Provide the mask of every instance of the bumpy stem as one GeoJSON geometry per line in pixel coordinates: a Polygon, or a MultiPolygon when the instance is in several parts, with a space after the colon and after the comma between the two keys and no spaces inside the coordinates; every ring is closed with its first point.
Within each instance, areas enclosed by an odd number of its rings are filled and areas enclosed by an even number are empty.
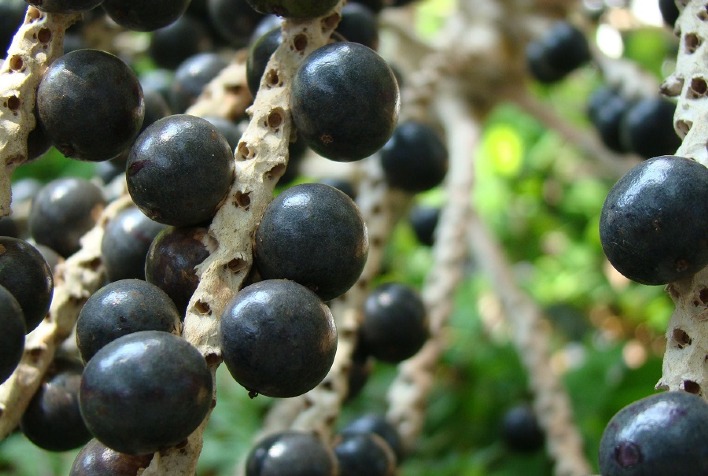
{"type": "Polygon", "coordinates": [[[10,176],[16,167],[27,160],[27,137],[35,127],[34,107],[37,87],[46,68],[52,61],[63,53],[63,40],[65,29],[80,18],[80,15],[47,14],[32,7],[28,7],[24,22],[14,37],[5,60],[0,67],[0,217],[11,214],[11,183],[10,176]]]}
{"type": "MultiPolygon", "coordinates": [[[[675,155],[691,158],[708,167],[708,105],[705,100],[708,93],[706,64],[708,60],[708,48],[705,43],[708,38],[708,12],[704,2],[694,0],[687,3],[677,21],[675,30],[679,36],[679,49],[675,72],[662,84],[662,92],[678,99],[674,121],[675,129],[684,140],[675,155]]],[[[667,289],[676,306],[666,332],[667,345],[664,357],[662,376],[657,384],[658,388],[688,391],[708,399],[707,385],[708,337],[708,267],[693,276],[668,285],[667,289]]]]}
{"type": "MultiPolygon", "coordinates": [[[[291,139],[292,123],[290,112],[290,82],[298,66],[308,54],[326,43],[339,18],[342,1],[329,16],[303,22],[287,21],[283,23],[282,43],[270,59],[254,104],[251,108],[251,120],[236,149],[235,158],[235,181],[226,200],[219,209],[209,228],[206,244],[211,253],[207,259],[197,267],[200,283],[187,308],[183,336],[201,352],[214,373],[222,359],[218,337],[220,317],[227,304],[242,286],[251,269],[253,233],[268,203],[272,200],[274,187],[287,165],[289,143],[291,139]]],[[[202,437],[208,416],[185,444],[156,454],[144,475],[194,475],[202,444],[202,437]]]]}

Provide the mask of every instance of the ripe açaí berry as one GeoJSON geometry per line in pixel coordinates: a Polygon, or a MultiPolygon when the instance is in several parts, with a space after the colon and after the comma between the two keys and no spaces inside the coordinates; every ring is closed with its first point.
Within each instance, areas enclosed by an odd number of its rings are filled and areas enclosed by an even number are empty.
{"type": "Polygon", "coordinates": [[[155,221],[174,226],[190,226],[202,224],[211,220],[220,204],[227,194],[234,177],[233,154],[227,141],[219,131],[205,119],[189,115],[179,114],[166,117],[155,122],[138,136],[128,158],[126,173],[128,190],[134,202],[142,212],[155,221]]]}
{"type": "Polygon", "coordinates": [[[91,435],[86,427],[80,414],[78,396],[83,366],[78,360],[60,357],[55,359],[40,387],[30,401],[21,419],[20,427],[24,435],[37,446],[46,450],[60,452],[80,447],[91,439],[91,435]]]}
{"type": "Polygon", "coordinates": [[[396,456],[389,444],[380,436],[375,433],[351,432],[343,432],[335,436],[333,444],[333,449],[339,464],[339,476],[359,476],[365,474],[369,476],[394,476],[396,472],[396,456]]]}
{"type": "Polygon", "coordinates": [[[166,26],[177,20],[186,10],[189,5],[191,0],[104,0],[101,5],[111,19],[121,26],[134,31],[152,31],[166,26]]]}
{"type": "Polygon", "coordinates": [[[27,333],[35,329],[48,313],[53,293],[54,286],[52,272],[42,254],[34,247],[24,240],[8,237],[0,237],[0,286],[4,286],[14,297],[22,309],[27,333]]]}
{"type": "Polygon", "coordinates": [[[101,258],[105,268],[107,280],[112,281],[132,278],[145,279],[145,263],[147,254],[153,240],[166,226],[150,219],[146,216],[136,207],[129,207],[115,216],[107,225],[101,243],[101,258]]]}
{"type": "Polygon", "coordinates": [[[639,283],[651,285],[666,284],[692,275],[708,264],[708,222],[705,218],[708,214],[708,168],[697,162],[687,158],[674,156],[661,156],[644,161],[631,169],[612,187],[603,205],[600,218],[600,237],[603,249],[611,264],[624,276],[639,283]]]}
{"type": "Polygon", "coordinates": [[[66,258],[79,250],[81,237],[93,227],[105,205],[106,201],[100,188],[88,180],[74,177],[62,177],[49,182],[39,191],[32,204],[28,220],[30,234],[37,243],[47,246],[66,258]]]}
{"type": "Polygon", "coordinates": [[[227,305],[220,322],[220,340],[224,362],[234,379],[252,393],[275,397],[294,397],[309,391],[322,381],[333,363],[337,345],[337,334],[332,315],[328,307],[312,291],[293,281],[283,280],[265,280],[246,287],[239,291],[227,305]]]}
{"type": "Polygon", "coordinates": [[[378,23],[378,17],[370,8],[362,4],[354,2],[348,2],[343,7],[341,13],[341,19],[335,31],[340,34],[348,41],[359,43],[369,47],[374,50],[378,49],[379,40],[378,23]]]}
{"type": "Polygon", "coordinates": [[[604,430],[600,443],[599,456],[599,466],[603,476],[679,475],[684,476],[703,476],[708,473],[708,452],[705,442],[708,437],[708,405],[700,396],[678,391],[670,391],[649,396],[628,405],[614,415],[604,430]]]}
{"type": "Polygon", "coordinates": [[[356,433],[373,433],[384,439],[396,456],[396,460],[399,464],[404,456],[403,441],[397,429],[382,415],[374,413],[367,413],[359,416],[349,422],[340,432],[349,434],[356,433]]]}
{"type": "Polygon", "coordinates": [[[26,330],[24,318],[21,307],[13,295],[4,287],[0,285],[0,328],[2,328],[2,333],[0,333],[0,383],[4,382],[14,371],[20,362],[24,348],[26,330]]]}
{"type": "Polygon", "coordinates": [[[331,448],[327,445],[313,433],[291,430],[273,434],[262,439],[252,448],[247,457],[245,472],[246,476],[338,476],[336,457],[331,448]]]}
{"type": "Polygon", "coordinates": [[[79,313],[76,325],[76,343],[84,362],[88,362],[101,348],[121,336],[140,331],[155,330],[178,334],[181,329],[181,316],[174,304],[164,291],[152,284],[139,279],[123,279],[105,285],[89,297],[79,313]]]}
{"type": "Polygon", "coordinates": [[[545,440],[545,436],[539,424],[535,413],[532,407],[527,404],[520,404],[509,409],[504,415],[502,421],[501,434],[503,441],[508,448],[515,451],[526,452],[532,452],[542,448],[545,440]]]}
{"type": "Polygon", "coordinates": [[[257,39],[249,46],[248,55],[246,66],[247,83],[250,93],[255,97],[259,89],[261,80],[266,68],[268,61],[281,42],[281,28],[278,26],[267,32],[257,39]]]}
{"type": "Polygon", "coordinates": [[[408,217],[409,221],[417,240],[422,244],[429,247],[433,246],[435,239],[435,232],[441,213],[441,208],[436,206],[416,205],[411,210],[408,217]]]}
{"type": "Polygon", "coordinates": [[[159,68],[174,70],[185,60],[193,55],[211,50],[213,46],[213,40],[204,24],[189,15],[183,15],[174,22],[167,26],[154,31],[150,36],[150,44],[148,50],[150,57],[159,68]]]}
{"type": "Polygon", "coordinates": [[[288,18],[312,18],[324,15],[334,8],[339,0],[247,0],[248,4],[256,11],[266,14],[274,14],[288,18]]]}
{"type": "Polygon", "coordinates": [[[37,108],[39,117],[45,130],[55,147],[68,157],[92,161],[101,161],[110,159],[127,149],[138,134],[144,118],[144,104],[141,86],[135,74],[121,59],[107,52],[91,49],[82,49],[67,53],[53,62],[42,77],[37,92],[37,108]]]}
{"type": "Polygon", "coordinates": [[[588,62],[591,58],[588,42],[583,32],[573,25],[565,21],[558,21],[551,26],[544,36],[530,43],[526,50],[526,58],[529,69],[534,78],[543,83],[552,83],[562,79],[575,69],[588,62]]]}
{"type": "Polygon", "coordinates": [[[69,476],[103,476],[107,475],[116,476],[135,476],[140,468],[147,468],[153,458],[153,454],[141,455],[132,455],[121,453],[107,447],[96,439],[91,439],[77,454],[70,470],[69,476]]]}
{"type": "Polygon", "coordinates": [[[147,281],[158,286],[173,300],[180,314],[184,316],[191,296],[197,289],[199,282],[199,278],[196,273],[195,267],[202,262],[210,255],[203,242],[208,230],[203,227],[187,227],[181,228],[171,227],[160,232],[151,245],[145,263],[145,276],[147,281]]]}
{"type": "Polygon", "coordinates": [[[448,152],[438,133],[430,126],[421,122],[410,120],[397,125],[391,137],[381,150],[381,162],[387,182],[390,186],[404,190],[411,193],[426,191],[440,184],[445,177],[448,167],[448,152]]]}
{"type": "Polygon", "coordinates": [[[221,72],[229,63],[217,53],[209,52],[204,52],[189,57],[182,62],[176,69],[174,78],[171,85],[170,96],[170,102],[173,112],[178,113],[183,113],[195,102],[207,84],[221,72]]]}
{"type": "Polygon", "coordinates": [[[644,158],[649,158],[663,155],[672,154],[677,150],[681,142],[673,127],[673,118],[676,106],[673,102],[660,97],[642,99],[634,104],[624,114],[620,128],[620,136],[625,148],[636,153],[644,158]]]}
{"type": "Polygon", "coordinates": [[[87,364],[82,377],[79,398],[81,414],[87,426],[96,439],[118,452],[132,454],[148,454],[176,445],[188,437],[204,419],[212,403],[212,376],[203,357],[196,348],[182,338],[167,332],[157,331],[141,331],[120,337],[99,350],[87,364]]]}
{"type": "Polygon", "coordinates": [[[382,361],[393,363],[398,363],[412,356],[423,346],[429,335],[427,315],[422,299],[414,289],[401,283],[386,283],[375,288],[366,299],[364,307],[364,318],[359,332],[360,344],[367,353],[382,361]]]}
{"type": "Polygon", "coordinates": [[[369,245],[366,225],[356,205],[346,194],[328,185],[317,183],[296,185],[281,193],[269,204],[256,231],[254,249],[254,262],[262,277],[266,279],[284,278],[293,280],[311,289],[326,301],[336,298],[348,290],[360,276],[367,258],[369,245]]]}
{"type": "Polygon", "coordinates": [[[293,78],[291,104],[293,119],[298,132],[315,152],[329,159],[344,162],[359,160],[371,155],[382,147],[391,136],[396,125],[399,109],[399,93],[397,81],[390,67],[376,52],[361,44],[348,42],[337,42],[318,48],[303,61],[293,78]]]}
{"type": "Polygon", "coordinates": [[[207,0],[208,11],[211,22],[218,33],[235,48],[241,48],[247,44],[252,33],[263,17],[263,14],[258,12],[252,8],[246,0],[207,0]]]}

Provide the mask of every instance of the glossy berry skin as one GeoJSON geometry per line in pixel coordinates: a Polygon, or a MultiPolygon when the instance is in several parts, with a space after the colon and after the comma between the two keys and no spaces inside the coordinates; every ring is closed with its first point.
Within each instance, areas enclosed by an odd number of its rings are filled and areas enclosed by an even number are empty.
{"type": "Polygon", "coordinates": [[[313,18],[325,15],[337,5],[337,0],[247,0],[248,4],[255,10],[264,14],[273,14],[287,18],[313,18]]]}
{"type": "Polygon", "coordinates": [[[147,467],[152,459],[153,454],[141,455],[130,455],[117,452],[107,447],[95,439],[91,439],[77,454],[70,470],[69,476],[103,476],[107,475],[116,476],[135,476],[139,469],[147,467]]]}
{"type": "Polygon", "coordinates": [[[309,288],[326,301],[342,295],[355,283],[362,271],[368,255],[369,242],[366,226],[356,204],[346,194],[335,188],[321,183],[311,183],[294,186],[281,193],[268,206],[256,231],[254,250],[254,262],[261,276],[265,279],[285,278],[295,281],[309,288]]]}
{"type": "Polygon", "coordinates": [[[502,439],[506,446],[513,451],[526,452],[531,452],[539,450],[543,447],[545,441],[545,437],[533,410],[529,405],[522,404],[510,408],[503,416],[501,432],[502,439]]]}
{"type": "Polygon", "coordinates": [[[8,379],[15,370],[21,359],[24,348],[26,330],[24,318],[21,307],[13,295],[4,287],[0,285],[0,328],[2,328],[2,333],[0,333],[0,384],[8,379]]]}
{"type": "Polygon", "coordinates": [[[150,218],[158,222],[175,226],[193,226],[210,221],[220,204],[227,194],[234,177],[234,168],[232,151],[227,141],[210,122],[201,118],[184,114],[168,116],[155,122],[140,134],[130,152],[126,172],[129,193],[140,210],[150,218]]]}
{"type": "Polygon", "coordinates": [[[610,149],[619,153],[625,153],[630,151],[622,138],[622,125],[626,112],[632,108],[633,103],[617,91],[607,88],[601,88],[594,92],[590,99],[588,114],[592,123],[604,144],[610,149]]]}
{"type": "Polygon", "coordinates": [[[37,108],[39,117],[47,134],[56,148],[66,156],[82,160],[101,161],[115,157],[130,146],[140,130],[144,117],[144,104],[142,91],[139,81],[129,66],[116,56],[100,50],[81,49],[67,53],[53,62],[42,77],[37,92],[37,108]]]}
{"type": "Polygon", "coordinates": [[[677,475],[688,476],[700,476],[708,474],[708,451],[705,444],[708,433],[708,404],[696,395],[677,391],[670,391],[649,396],[628,405],[614,415],[604,430],[600,443],[599,458],[599,466],[603,476],[677,475]]]}
{"type": "Polygon", "coordinates": [[[243,288],[228,304],[222,316],[220,326],[220,342],[224,361],[233,378],[252,393],[275,397],[294,397],[309,391],[322,381],[332,365],[337,347],[337,333],[330,310],[312,291],[292,281],[284,280],[265,280],[243,288]]]}
{"type": "Polygon", "coordinates": [[[31,235],[37,243],[50,247],[65,258],[80,250],[80,238],[93,227],[105,205],[106,201],[100,188],[86,179],[71,177],[62,177],[47,183],[39,192],[33,202],[28,221],[29,231],[31,235]]]}
{"type": "Polygon", "coordinates": [[[591,58],[588,42],[583,32],[573,25],[564,21],[558,21],[552,25],[543,37],[532,42],[527,46],[526,55],[527,63],[532,76],[540,82],[545,83],[557,82],[579,67],[588,62],[591,58]]]}
{"type": "Polygon", "coordinates": [[[203,227],[193,227],[179,228],[171,227],[159,233],[153,241],[147,255],[145,266],[145,275],[148,282],[156,285],[168,294],[175,304],[180,314],[184,317],[190,298],[199,285],[199,279],[194,268],[208,257],[209,253],[202,241],[207,234],[207,229],[203,227]]]}
{"type": "Polygon", "coordinates": [[[708,264],[708,223],[705,219],[708,214],[708,168],[688,158],[672,156],[663,156],[650,159],[637,165],[628,172],[612,187],[603,205],[600,218],[600,237],[603,249],[611,264],[624,276],[641,284],[654,285],[666,284],[692,275],[708,264]]]}
{"type": "Polygon", "coordinates": [[[104,0],[101,5],[111,19],[120,25],[130,30],[148,32],[167,26],[177,20],[186,10],[189,5],[191,0],[104,0]]]}
{"type": "Polygon", "coordinates": [[[369,47],[375,51],[378,47],[379,40],[378,27],[378,18],[374,12],[369,8],[362,4],[354,2],[348,2],[343,7],[341,13],[341,19],[335,31],[340,34],[348,41],[359,43],[369,47]]]}
{"type": "Polygon", "coordinates": [[[396,461],[400,464],[404,455],[403,442],[396,428],[386,420],[384,416],[376,413],[369,413],[360,416],[349,422],[340,432],[345,434],[364,433],[373,433],[381,437],[393,451],[396,457],[396,461]]]}
{"type": "Polygon", "coordinates": [[[369,354],[382,361],[393,363],[398,363],[414,355],[423,345],[428,338],[427,317],[426,310],[418,293],[412,288],[406,285],[398,283],[388,283],[376,287],[366,299],[364,307],[364,320],[360,329],[361,345],[369,354]]]}
{"type": "Polygon", "coordinates": [[[252,448],[247,457],[245,476],[339,476],[336,458],[332,450],[313,433],[290,430],[273,434],[262,439],[252,448]]]}
{"type": "Polygon", "coordinates": [[[180,337],[161,331],[141,331],[120,337],[99,350],[85,367],[79,394],[80,411],[87,426],[96,439],[118,452],[132,454],[148,454],[176,445],[188,437],[205,417],[212,403],[212,377],[204,359],[197,349],[180,337]]]}
{"type": "Polygon", "coordinates": [[[410,120],[398,125],[389,140],[381,150],[381,162],[386,179],[390,186],[414,193],[425,191],[433,188],[442,182],[447,172],[448,166],[448,152],[438,133],[433,128],[423,123],[410,120]]]}
{"type": "Polygon", "coordinates": [[[382,147],[391,136],[398,118],[399,106],[399,94],[398,85],[391,69],[383,59],[371,49],[358,43],[340,42],[323,46],[311,53],[299,67],[293,79],[291,105],[294,122],[298,132],[315,152],[331,160],[347,162],[362,159],[371,155],[382,147]]]}
{"type": "Polygon", "coordinates": [[[213,46],[213,40],[204,24],[188,15],[183,15],[170,25],[156,30],[152,32],[148,52],[150,56],[158,67],[170,70],[174,70],[184,61],[191,56],[211,50],[213,46]]]}
{"type": "Polygon", "coordinates": [[[109,281],[114,281],[132,278],[145,279],[145,263],[147,254],[153,240],[159,232],[166,228],[166,225],[151,220],[135,207],[130,207],[117,214],[107,225],[104,234],[101,244],[101,256],[106,272],[106,276],[109,281]]]}
{"type": "Polygon", "coordinates": [[[41,253],[34,247],[24,240],[8,237],[0,237],[0,285],[6,288],[14,297],[21,308],[24,318],[27,333],[35,329],[48,313],[53,293],[54,284],[51,270],[41,253]]]}
{"type": "Polygon", "coordinates": [[[84,362],[88,362],[98,350],[119,337],[139,331],[154,330],[177,334],[181,331],[180,315],[176,307],[164,291],[154,285],[140,279],[124,279],[107,284],[90,296],[80,311],[76,326],[76,336],[77,346],[84,362]]]}
{"type": "Polygon", "coordinates": [[[365,474],[369,476],[394,476],[396,472],[396,457],[392,449],[382,437],[374,433],[346,432],[336,436],[333,444],[333,448],[339,464],[339,476],[357,476],[365,474]]]}
{"type": "Polygon", "coordinates": [[[55,361],[47,379],[43,382],[37,392],[32,398],[21,419],[20,427],[24,435],[37,446],[48,451],[60,452],[78,448],[90,440],[91,436],[83,421],[79,409],[78,396],[83,367],[79,361],[62,359],[55,361]]]}
{"type": "Polygon", "coordinates": [[[101,4],[104,0],[26,0],[28,4],[32,5],[40,10],[51,13],[71,13],[84,12],[92,9],[101,4]]]}
{"type": "Polygon", "coordinates": [[[625,112],[620,129],[621,138],[626,149],[634,152],[644,158],[648,158],[675,153],[681,142],[673,127],[673,118],[676,106],[672,101],[659,97],[640,100],[625,112]]]}

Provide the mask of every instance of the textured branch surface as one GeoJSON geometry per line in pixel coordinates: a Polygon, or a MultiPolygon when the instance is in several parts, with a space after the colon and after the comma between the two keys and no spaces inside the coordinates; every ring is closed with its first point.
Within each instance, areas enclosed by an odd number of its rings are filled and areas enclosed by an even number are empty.
{"type": "Polygon", "coordinates": [[[473,254],[490,278],[492,286],[497,289],[504,308],[504,313],[512,333],[512,339],[528,372],[530,385],[534,398],[533,406],[540,423],[545,432],[548,452],[555,461],[555,474],[561,476],[584,476],[590,474],[590,466],[584,455],[582,439],[574,423],[570,399],[558,377],[552,370],[550,363],[550,330],[544,322],[541,310],[517,285],[510,265],[503,251],[476,213],[472,213],[472,218],[469,223],[469,239],[473,254]]]}
{"type": "Polygon", "coordinates": [[[27,137],[35,126],[34,108],[37,88],[45,69],[52,61],[63,53],[63,39],[65,29],[80,18],[80,15],[46,14],[32,7],[28,7],[24,22],[13,39],[6,59],[0,67],[0,216],[10,215],[11,209],[11,185],[10,176],[14,169],[27,160],[27,137]]]}
{"type": "Polygon", "coordinates": [[[473,165],[472,154],[480,134],[477,123],[472,118],[465,103],[454,92],[458,90],[454,85],[443,84],[436,102],[439,117],[446,131],[450,163],[447,179],[446,192],[447,202],[442,210],[433,251],[434,264],[427,274],[422,296],[428,315],[431,336],[419,353],[399,366],[399,371],[388,392],[389,407],[387,419],[397,427],[406,448],[412,448],[422,430],[428,398],[434,382],[435,367],[446,347],[444,327],[454,307],[454,293],[463,277],[463,269],[468,248],[465,237],[470,208],[470,195],[473,179],[473,165]]]}
{"type": "MultiPolygon", "coordinates": [[[[708,49],[705,43],[708,38],[708,14],[704,2],[691,1],[684,8],[678,20],[676,29],[680,37],[676,70],[663,84],[662,91],[666,94],[677,98],[678,103],[674,119],[675,129],[684,140],[675,155],[694,159],[708,167],[708,105],[706,101],[708,70],[708,49]]],[[[708,369],[708,267],[684,281],[669,284],[668,291],[675,304],[675,309],[670,320],[666,334],[667,344],[663,363],[662,376],[657,385],[658,388],[685,391],[698,394],[707,400],[708,369]]]]}
{"type": "Polygon", "coordinates": [[[0,440],[16,428],[23,413],[40,384],[45,373],[52,361],[56,349],[71,333],[81,308],[86,299],[103,284],[104,269],[101,263],[101,244],[106,224],[121,211],[132,204],[129,196],[125,195],[108,205],[104,210],[95,227],[81,239],[81,250],[58,265],[54,276],[55,286],[49,313],[36,329],[27,336],[24,352],[19,366],[9,379],[0,386],[0,440]]]}
{"type": "MultiPolygon", "coordinates": [[[[204,355],[213,373],[221,361],[221,353],[218,338],[220,317],[226,305],[242,286],[250,271],[252,263],[252,244],[253,234],[266,207],[272,199],[274,187],[286,167],[292,128],[290,112],[290,81],[297,67],[310,52],[326,43],[339,18],[339,13],[333,13],[327,17],[304,22],[284,21],[282,42],[268,63],[259,92],[251,109],[252,118],[236,149],[235,158],[235,181],[227,198],[218,211],[210,226],[206,244],[211,254],[198,268],[200,283],[188,306],[183,335],[191,343],[204,355]]],[[[144,475],[194,475],[202,444],[202,436],[208,417],[189,438],[185,445],[156,454],[144,475]]]]}

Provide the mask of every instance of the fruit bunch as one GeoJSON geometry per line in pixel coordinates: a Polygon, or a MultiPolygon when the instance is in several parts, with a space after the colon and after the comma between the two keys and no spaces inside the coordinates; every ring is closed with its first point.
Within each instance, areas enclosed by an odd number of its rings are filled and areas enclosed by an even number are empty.
{"type": "MultiPolygon", "coordinates": [[[[19,190],[10,197],[9,174],[17,166],[40,156],[50,145],[72,159],[98,163],[105,174],[100,180],[58,179],[45,185],[34,196],[22,238],[8,238],[0,255],[0,295],[9,321],[1,368],[7,380],[0,389],[0,437],[18,425],[36,445],[55,451],[84,445],[71,473],[193,474],[202,445],[201,437],[216,399],[215,371],[221,363],[250,396],[275,399],[260,438],[241,469],[248,474],[393,474],[421,431],[434,370],[446,346],[443,333],[469,248],[492,264],[508,297],[509,320],[518,327],[514,339],[530,377],[538,418],[561,473],[587,471],[567,398],[550,369],[545,333],[537,310],[515,286],[499,249],[482,250],[490,238],[467,224],[477,223],[468,203],[474,164],[468,159],[490,106],[518,95],[512,86],[520,73],[544,82],[557,82],[591,59],[585,35],[567,22],[549,23],[549,35],[530,42],[533,27],[515,34],[492,20],[495,8],[476,18],[467,2],[459,7],[463,20],[447,33],[462,40],[428,52],[416,66],[398,75],[377,50],[379,14],[409,2],[341,2],[207,0],[206,2],[31,2],[0,70],[0,209],[6,214],[17,207],[19,190]],[[445,186],[448,204],[424,211],[419,241],[433,247],[434,261],[421,291],[404,282],[381,282],[382,259],[394,225],[415,206],[418,195],[445,186]],[[399,365],[385,417],[332,432],[343,403],[357,394],[373,361],[399,365]],[[132,53],[86,45],[93,25],[150,33],[149,60],[159,69],[139,75],[129,66],[132,53]],[[293,183],[301,167],[341,167],[350,182],[293,183]],[[60,358],[75,330],[75,356],[68,364],[60,358]],[[467,28],[496,35],[468,35],[467,28]],[[468,244],[476,232],[482,244],[468,244]]],[[[628,135],[636,153],[657,156],[638,165],[616,184],[602,212],[601,236],[609,261],[629,278],[645,284],[670,284],[678,302],[687,292],[682,286],[706,266],[705,166],[670,149],[662,138],[668,109],[656,102],[634,115],[634,108],[621,121],[645,131],[659,108],[661,119],[650,137],[662,143],[662,153],[642,152],[636,146],[651,145],[629,133],[599,128],[607,147],[625,150],[617,137],[628,135]]],[[[606,117],[605,111],[627,109],[617,96],[598,100],[592,120],[606,117]]],[[[516,22],[527,13],[521,6],[499,5],[516,22]]],[[[684,391],[701,387],[694,375],[681,379],[684,391]]],[[[671,335],[677,346],[691,346],[675,326],[671,335]]],[[[697,76],[691,81],[691,94],[701,93],[697,76]]],[[[543,432],[530,430],[537,448],[543,432]]]]}

